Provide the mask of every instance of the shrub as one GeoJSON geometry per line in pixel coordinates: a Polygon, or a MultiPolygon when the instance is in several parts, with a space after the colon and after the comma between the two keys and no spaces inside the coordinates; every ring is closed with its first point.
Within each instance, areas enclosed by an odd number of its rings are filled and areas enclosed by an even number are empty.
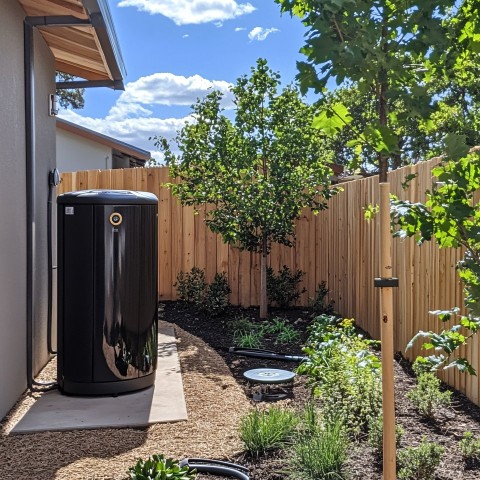
{"type": "Polygon", "coordinates": [[[177,289],[177,294],[180,301],[196,305],[201,303],[203,298],[204,292],[206,288],[205,272],[197,267],[193,267],[189,273],[186,273],[182,271],[177,275],[177,281],[174,285],[177,289]]]}
{"type": "Polygon", "coordinates": [[[293,478],[317,480],[315,479],[341,479],[348,452],[349,444],[348,436],[342,421],[339,417],[329,420],[321,427],[317,428],[315,432],[311,435],[305,436],[298,441],[295,446],[292,465],[294,469],[293,478]]]}
{"type": "Polygon", "coordinates": [[[304,351],[308,355],[308,360],[300,365],[297,370],[300,374],[307,374],[314,394],[319,400],[325,417],[341,415],[346,427],[356,434],[367,430],[369,419],[380,415],[382,402],[381,391],[381,364],[379,359],[368,349],[372,342],[355,333],[353,320],[339,320],[332,316],[320,316],[315,319],[310,328],[308,341],[304,351]]]}
{"type": "Polygon", "coordinates": [[[245,450],[252,455],[258,456],[269,450],[282,448],[292,437],[299,422],[298,416],[291,411],[272,406],[266,411],[253,410],[241,419],[240,428],[240,437],[245,446],[245,450]]]}
{"type": "Polygon", "coordinates": [[[276,276],[271,266],[267,268],[267,296],[270,304],[274,303],[278,306],[284,308],[288,307],[293,302],[297,300],[306,289],[299,290],[299,284],[305,272],[298,270],[293,273],[285,264],[276,276]]]}
{"type": "Polygon", "coordinates": [[[463,458],[466,462],[475,463],[480,461],[480,439],[473,436],[472,432],[466,431],[462,439],[459,443],[459,448],[463,458]]]}
{"type": "Polygon", "coordinates": [[[201,310],[212,316],[217,316],[223,313],[229,305],[228,296],[231,292],[226,274],[224,273],[220,274],[216,272],[213,282],[207,286],[203,300],[200,306],[201,310]]]}
{"type": "Polygon", "coordinates": [[[165,480],[163,479],[190,480],[196,478],[196,469],[190,469],[188,466],[180,467],[178,461],[169,458],[165,459],[163,455],[153,455],[145,461],[141,459],[138,460],[135,466],[129,468],[128,472],[130,480],[165,480]]]}
{"type": "Polygon", "coordinates": [[[424,437],[421,444],[417,447],[409,447],[398,452],[398,478],[402,480],[433,480],[435,477],[435,471],[440,463],[441,456],[444,451],[443,447],[435,443],[427,442],[424,437]]]}
{"type": "MultiPolygon", "coordinates": [[[[368,431],[367,440],[370,447],[374,450],[374,454],[378,457],[381,458],[383,454],[383,416],[379,416],[370,419],[368,423],[368,431]]],[[[404,428],[400,425],[395,425],[396,441],[396,447],[399,448],[402,437],[404,433],[404,428]]]]}
{"type": "Polygon", "coordinates": [[[228,281],[225,273],[220,274],[216,274],[212,283],[208,284],[205,279],[205,272],[197,267],[193,267],[189,273],[181,272],[177,275],[177,281],[174,285],[177,289],[177,293],[180,300],[192,306],[196,309],[210,316],[217,316],[223,313],[229,305],[228,296],[231,291],[228,285],[228,281]]]}
{"type": "Polygon", "coordinates": [[[330,315],[334,313],[334,308],[333,306],[335,302],[331,299],[327,304],[326,297],[330,291],[327,287],[325,281],[322,281],[319,285],[315,293],[315,297],[311,300],[310,305],[315,315],[325,314],[330,315]]]}
{"type": "Polygon", "coordinates": [[[452,392],[448,391],[441,392],[440,387],[441,381],[436,377],[434,373],[429,372],[419,373],[417,380],[417,384],[412,390],[407,393],[407,396],[420,414],[429,419],[433,419],[438,409],[443,406],[449,406],[451,402],[451,398],[452,392]]]}

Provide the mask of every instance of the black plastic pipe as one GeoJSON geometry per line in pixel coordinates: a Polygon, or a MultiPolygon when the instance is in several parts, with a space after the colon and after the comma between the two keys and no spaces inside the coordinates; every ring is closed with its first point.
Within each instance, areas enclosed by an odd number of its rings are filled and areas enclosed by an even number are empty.
{"type": "Polygon", "coordinates": [[[226,476],[228,476],[242,480],[249,480],[249,472],[247,468],[240,465],[229,462],[197,458],[187,458],[179,462],[180,467],[187,466],[190,468],[195,469],[199,472],[216,474],[226,476]]]}
{"type": "Polygon", "coordinates": [[[53,349],[52,342],[52,332],[53,314],[52,310],[53,296],[53,270],[57,269],[53,264],[53,240],[52,236],[53,230],[52,214],[53,202],[53,191],[56,186],[58,186],[60,178],[58,169],[56,168],[49,173],[49,185],[47,207],[47,286],[48,293],[47,330],[47,345],[49,354],[56,354],[57,352],[53,349]]]}
{"type": "Polygon", "coordinates": [[[303,362],[308,360],[308,357],[304,356],[291,355],[283,354],[267,350],[235,347],[231,347],[227,350],[231,353],[244,356],[275,360],[283,361],[298,362],[303,362]]]}
{"type": "Polygon", "coordinates": [[[35,263],[34,228],[35,208],[34,200],[35,196],[35,138],[34,93],[33,26],[24,20],[24,61],[25,83],[25,125],[26,147],[26,201],[27,259],[26,294],[27,322],[26,326],[27,342],[27,382],[28,388],[32,389],[33,381],[32,364],[34,303],[33,299],[34,285],[34,276],[33,274],[35,263]]]}

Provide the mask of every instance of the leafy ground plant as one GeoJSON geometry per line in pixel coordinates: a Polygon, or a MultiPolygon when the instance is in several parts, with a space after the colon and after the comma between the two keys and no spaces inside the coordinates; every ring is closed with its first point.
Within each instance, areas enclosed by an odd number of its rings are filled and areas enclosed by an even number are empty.
{"type": "Polygon", "coordinates": [[[308,375],[314,396],[319,400],[325,417],[341,415],[346,427],[355,435],[367,430],[368,420],[381,414],[381,378],[380,361],[372,352],[370,348],[372,343],[356,333],[353,320],[349,319],[340,320],[333,316],[324,316],[316,317],[310,327],[308,340],[304,352],[308,355],[308,360],[300,365],[297,372],[308,375]]]}
{"type": "Polygon", "coordinates": [[[444,448],[436,443],[428,442],[423,438],[421,444],[417,447],[410,447],[399,451],[397,457],[399,469],[398,472],[398,478],[401,480],[434,480],[435,476],[435,471],[440,463],[441,456],[444,452],[444,448]]]}
{"type": "Polygon", "coordinates": [[[196,469],[191,469],[187,466],[180,467],[179,462],[170,458],[165,459],[164,455],[153,455],[145,461],[141,459],[138,460],[135,466],[129,468],[128,473],[130,480],[192,480],[196,478],[196,469]]]}
{"type": "Polygon", "coordinates": [[[254,456],[259,456],[267,451],[282,448],[292,439],[299,421],[298,415],[289,410],[280,408],[272,405],[267,411],[253,410],[242,418],[240,424],[240,437],[244,445],[247,452],[254,456]]]}
{"type": "Polygon", "coordinates": [[[338,417],[328,421],[322,426],[316,428],[314,432],[301,438],[295,445],[292,463],[292,478],[306,480],[327,479],[336,480],[344,478],[344,468],[350,443],[347,432],[341,419],[338,417]]]}
{"type": "Polygon", "coordinates": [[[412,390],[407,393],[407,396],[421,415],[429,419],[433,419],[438,411],[440,407],[448,407],[451,403],[452,392],[447,390],[443,392],[440,389],[441,382],[434,373],[422,371],[421,364],[414,363],[414,370],[418,373],[417,380],[417,384],[412,390]]]}

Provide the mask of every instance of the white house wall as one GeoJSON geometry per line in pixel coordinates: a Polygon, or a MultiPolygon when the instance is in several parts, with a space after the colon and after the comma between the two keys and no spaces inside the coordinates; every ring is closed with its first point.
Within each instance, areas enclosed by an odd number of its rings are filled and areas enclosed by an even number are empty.
{"type": "MultiPolygon", "coordinates": [[[[2,0],[0,23],[0,140],[0,334],[0,417],[4,416],[26,388],[26,200],[24,71],[23,38],[23,20],[25,15],[16,0],[2,0]]],[[[48,173],[55,165],[55,120],[47,115],[47,95],[54,92],[54,63],[52,55],[37,32],[35,36],[36,104],[37,169],[36,210],[35,225],[37,253],[35,304],[35,359],[36,371],[47,361],[46,336],[47,313],[46,266],[46,215],[48,188],[48,173]]]]}
{"type": "Polygon", "coordinates": [[[56,139],[57,151],[57,168],[62,172],[73,172],[81,170],[108,169],[112,169],[112,151],[111,147],[106,146],[64,130],[57,127],[56,139]]]}

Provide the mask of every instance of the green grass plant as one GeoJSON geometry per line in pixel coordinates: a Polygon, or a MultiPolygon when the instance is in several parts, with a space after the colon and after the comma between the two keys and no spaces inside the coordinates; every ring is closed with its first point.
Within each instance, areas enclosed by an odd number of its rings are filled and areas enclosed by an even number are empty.
{"type": "Polygon", "coordinates": [[[234,332],[233,337],[233,342],[235,347],[244,348],[261,348],[263,344],[263,331],[253,330],[249,332],[241,330],[234,332]]]}
{"type": "Polygon", "coordinates": [[[298,331],[284,319],[279,317],[274,317],[271,321],[267,322],[264,328],[265,332],[272,334],[276,336],[275,343],[281,344],[294,343],[300,341],[300,335],[298,331]]]}
{"type": "Polygon", "coordinates": [[[298,415],[288,409],[271,406],[268,410],[264,411],[256,409],[251,411],[241,419],[240,426],[240,438],[244,445],[246,451],[253,456],[259,456],[268,451],[282,448],[291,440],[296,430],[299,420],[298,415]]]}
{"type": "Polygon", "coordinates": [[[264,334],[265,331],[263,323],[255,322],[244,316],[240,316],[229,322],[229,326],[233,333],[233,342],[234,346],[242,348],[261,348],[263,344],[264,334]]]}

